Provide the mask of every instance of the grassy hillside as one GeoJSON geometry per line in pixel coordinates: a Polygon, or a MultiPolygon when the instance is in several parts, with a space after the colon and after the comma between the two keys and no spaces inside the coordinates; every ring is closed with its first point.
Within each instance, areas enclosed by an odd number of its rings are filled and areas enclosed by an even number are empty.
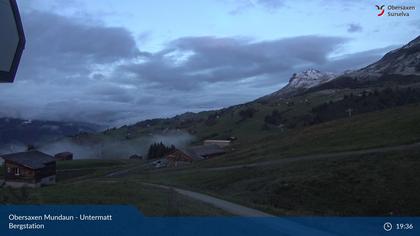
{"type": "MultiPolygon", "coordinates": [[[[287,99],[273,99],[269,101],[256,101],[231,107],[213,111],[208,111],[197,113],[187,113],[170,118],[164,119],[156,119],[143,121],[136,124],[117,128],[113,128],[97,134],[83,134],[73,137],[72,140],[78,143],[96,144],[108,141],[132,141],[133,145],[143,138],[155,134],[164,134],[177,130],[183,130],[195,136],[197,142],[210,138],[227,138],[233,136],[243,139],[252,140],[258,139],[279,131],[276,126],[266,127],[264,121],[266,116],[271,114],[275,110],[281,112],[285,119],[290,121],[294,120],[298,120],[303,116],[310,112],[312,108],[328,101],[333,101],[342,99],[344,95],[354,92],[354,90],[339,90],[341,91],[327,90],[287,99]],[[250,116],[244,116],[243,113],[251,109],[254,113],[250,116]]],[[[299,122],[297,126],[303,125],[299,122]]]]}
{"type": "Polygon", "coordinates": [[[301,161],[265,166],[215,171],[211,171],[196,167],[176,171],[168,170],[149,173],[140,172],[129,177],[131,179],[139,179],[143,181],[172,185],[210,194],[278,215],[342,215],[346,216],[375,215],[410,215],[414,216],[420,214],[420,193],[416,190],[420,183],[420,162],[419,158],[420,150],[406,151],[348,156],[312,160],[308,159],[301,161]]]}
{"type": "Polygon", "coordinates": [[[263,161],[276,161],[296,156],[364,149],[376,147],[386,147],[403,144],[420,142],[420,105],[413,104],[406,106],[353,116],[352,118],[342,119],[280,133],[272,133],[258,140],[252,139],[252,144],[246,142],[238,141],[226,155],[200,162],[186,168],[149,171],[145,170],[134,172],[127,178],[150,182],[177,186],[202,192],[280,215],[419,215],[419,193],[416,189],[420,179],[420,148],[364,154],[350,154],[321,158],[302,158],[294,162],[274,162],[268,165],[242,168],[213,170],[208,168],[219,166],[230,166],[241,163],[259,163],[263,161]]]}
{"type": "Polygon", "coordinates": [[[145,186],[138,180],[112,179],[103,178],[109,173],[135,167],[142,164],[137,161],[124,161],[116,160],[112,161],[98,160],[73,160],[75,161],[59,162],[57,172],[57,184],[52,186],[32,189],[33,188],[24,188],[16,189],[5,187],[0,187],[0,203],[3,204],[128,204],[136,206],[147,216],[192,216],[227,215],[227,213],[219,209],[197,201],[186,198],[171,190],[163,190],[155,187],[145,186]]]}
{"type": "MultiPolygon", "coordinates": [[[[224,139],[236,136],[243,147],[253,146],[255,142],[264,139],[268,146],[281,146],[277,151],[292,154],[297,154],[309,151],[317,151],[317,146],[324,151],[325,147],[333,148],[329,151],[335,151],[334,146],[341,150],[394,144],[412,141],[415,137],[408,137],[418,128],[416,120],[419,114],[413,106],[418,100],[409,99],[406,101],[392,102],[393,97],[387,98],[385,88],[327,90],[318,91],[286,99],[274,97],[268,100],[260,100],[219,110],[185,114],[166,119],[156,119],[143,121],[134,125],[111,129],[95,135],[88,134],[76,136],[72,139],[79,143],[95,144],[119,141],[133,146],[141,144],[148,137],[155,135],[173,135],[175,131],[184,131],[194,136],[193,144],[197,144],[206,139],[224,139]],[[317,108],[326,106],[330,108],[326,110],[331,113],[325,121],[320,121],[316,118],[322,115],[322,110],[317,108]],[[353,119],[345,119],[349,107],[353,108],[353,119]],[[329,133],[334,132],[337,127],[340,137],[328,137],[329,133]],[[366,93],[374,94],[372,91],[381,91],[378,96],[365,96],[366,93]],[[322,135],[318,138],[313,136],[311,141],[311,132],[322,135]],[[380,141],[383,132],[387,136],[380,141]],[[374,133],[366,132],[372,128],[374,133]],[[386,112],[392,108],[397,110],[386,112]],[[354,136],[361,136],[358,138],[351,138],[354,136]],[[302,151],[295,151],[294,147],[302,151]],[[350,96],[355,99],[346,99],[350,96]],[[397,132],[395,136],[390,133],[397,132]],[[373,135],[378,135],[375,140],[373,135]],[[321,129],[325,131],[317,133],[321,129]],[[302,136],[306,140],[301,140],[302,136]]],[[[404,88],[400,88],[398,94],[400,98],[404,93],[404,88]]],[[[413,90],[415,95],[419,94],[418,90],[413,90]]]]}
{"type": "Polygon", "coordinates": [[[351,118],[341,119],[320,124],[282,132],[268,134],[264,137],[258,140],[253,139],[247,140],[240,140],[232,146],[231,150],[226,155],[214,158],[205,162],[198,163],[199,166],[212,166],[227,165],[243,163],[250,163],[265,160],[275,160],[281,158],[293,156],[347,151],[414,143],[415,142],[420,142],[420,105],[411,105],[372,113],[356,115],[351,118]]]}

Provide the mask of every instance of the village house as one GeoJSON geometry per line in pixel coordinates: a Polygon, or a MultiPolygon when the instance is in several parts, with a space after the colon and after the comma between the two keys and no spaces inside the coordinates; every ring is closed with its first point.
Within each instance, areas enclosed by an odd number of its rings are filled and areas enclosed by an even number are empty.
{"type": "Polygon", "coordinates": [[[216,145],[222,148],[226,147],[230,145],[232,141],[230,140],[204,140],[204,145],[216,145]]]}
{"type": "Polygon", "coordinates": [[[6,186],[17,187],[39,187],[41,186],[55,184],[56,178],[56,162],[55,158],[47,154],[37,151],[29,151],[17,153],[4,155],[0,155],[1,158],[4,159],[4,182],[6,186]]]}
{"type": "Polygon", "coordinates": [[[202,158],[195,154],[196,153],[190,151],[189,149],[185,149],[181,150],[182,149],[176,149],[175,151],[165,156],[165,157],[167,161],[167,167],[178,167],[183,166],[189,164],[193,162],[193,160],[201,160],[202,158]]]}
{"type": "Polygon", "coordinates": [[[135,154],[132,155],[128,158],[131,160],[142,160],[143,158],[143,156],[135,154]]]}
{"type": "Polygon", "coordinates": [[[178,167],[187,165],[197,160],[204,160],[216,156],[224,154],[226,151],[217,145],[213,144],[211,145],[207,145],[197,146],[186,149],[177,149],[173,152],[165,156],[167,160],[167,167],[178,167]]]}
{"type": "Polygon", "coordinates": [[[54,155],[54,158],[58,161],[64,161],[73,160],[73,153],[69,152],[60,152],[62,153],[58,153],[54,155]]]}
{"type": "Polygon", "coordinates": [[[203,159],[207,159],[227,153],[226,152],[223,148],[216,144],[207,144],[209,145],[204,145],[192,147],[191,146],[190,151],[194,153],[203,159]]]}

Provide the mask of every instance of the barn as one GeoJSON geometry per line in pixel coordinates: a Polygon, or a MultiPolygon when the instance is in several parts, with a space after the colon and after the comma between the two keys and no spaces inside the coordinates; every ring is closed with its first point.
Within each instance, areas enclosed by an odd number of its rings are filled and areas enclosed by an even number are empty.
{"type": "Polygon", "coordinates": [[[231,142],[231,140],[204,140],[204,145],[216,145],[222,148],[226,147],[230,145],[231,145],[232,140],[231,142]]]}
{"type": "Polygon", "coordinates": [[[217,144],[210,144],[208,145],[204,145],[192,147],[191,146],[190,151],[201,157],[203,159],[207,159],[224,154],[227,152],[217,144]]]}
{"type": "Polygon", "coordinates": [[[197,160],[202,159],[202,158],[194,153],[187,149],[182,149],[184,150],[178,149],[175,150],[175,151],[165,156],[165,157],[167,160],[167,166],[170,167],[178,167],[183,166],[187,164],[189,164],[193,162],[193,160],[197,160]]]}
{"type": "Polygon", "coordinates": [[[168,161],[168,167],[177,167],[192,163],[193,161],[198,160],[203,160],[208,159],[215,156],[221,155],[225,153],[225,150],[221,148],[217,145],[204,145],[200,146],[197,146],[186,149],[177,149],[173,152],[165,156],[168,161]]]}
{"type": "Polygon", "coordinates": [[[28,152],[23,152],[4,155],[0,155],[0,156],[4,161],[4,178],[6,186],[17,187],[39,187],[41,186],[55,184],[56,178],[56,162],[55,158],[47,154],[37,151],[26,151],[28,152]]]}
{"type": "Polygon", "coordinates": [[[60,152],[62,153],[58,153],[54,155],[54,158],[58,161],[66,161],[73,160],[73,153],[69,152],[60,152]]]}

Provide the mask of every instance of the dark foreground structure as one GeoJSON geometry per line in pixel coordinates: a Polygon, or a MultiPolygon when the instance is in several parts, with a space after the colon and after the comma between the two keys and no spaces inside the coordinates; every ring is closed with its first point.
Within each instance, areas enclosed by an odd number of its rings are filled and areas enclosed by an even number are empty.
{"type": "Polygon", "coordinates": [[[60,152],[62,153],[58,153],[54,155],[54,158],[58,161],[68,161],[73,160],[73,153],[69,152],[60,152]]]}
{"type": "Polygon", "coordinates": [[[209,145],[196,146],[186,149],[178,149],[171,153],[165,156],[168,162],[168,167],[177,167],[186,165],[191,163],[196,160],[203,160],[211,158],[217,156],[225,154],[227,152],[218,145],[213,144],[209,145]]]}
{"type": "Polygon", "coordinates": [[[47,154],[37,151],[29,151],[27,152],[23,152],[11,154],[3,155],[0,156],[4,161],[4,178],[6,186],[17,187],[39,187],[41,186],[55,184],[56,178],[56,160],[51,156],[47,154]]]}

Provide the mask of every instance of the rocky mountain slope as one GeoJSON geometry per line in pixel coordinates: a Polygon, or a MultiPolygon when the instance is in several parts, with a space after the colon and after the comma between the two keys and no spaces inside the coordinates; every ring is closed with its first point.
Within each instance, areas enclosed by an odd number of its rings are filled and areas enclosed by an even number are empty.
{"type": "Polygon", "coordinates": [[[303,92],[310,88],[315,87],[328,82],[338,77],[333,73],[324,72],[314,69],[310,69],[305,71],[293,74],[293,75],[290,79],[288,84],[280,90],[273,93],[267,96],[263,97],[263,99],[278,98],[284,98],[295,95],[301,92],[303,92]]]}
{"type": "Polygon", "coordinates": [[[420,36],[401,48],[392,51],[388,53],[379,61],[359,70],[351,72],[345,75],[345,76],[357,78],[368,78],[372,79],[386,75],[420,75],[420,36]]]}
{"type": "Polygon", "coordinates": [[[420,36],[404,46],[388,53],[380,60],[364,68],[346,73],[329,82],[319,85],[308,90],[310,92],[328,89],[341,89],[348,88],[352,89],[357,88],[380,87],[385,85],[389,87],[419,83],[420,81],[420,36]]]}

